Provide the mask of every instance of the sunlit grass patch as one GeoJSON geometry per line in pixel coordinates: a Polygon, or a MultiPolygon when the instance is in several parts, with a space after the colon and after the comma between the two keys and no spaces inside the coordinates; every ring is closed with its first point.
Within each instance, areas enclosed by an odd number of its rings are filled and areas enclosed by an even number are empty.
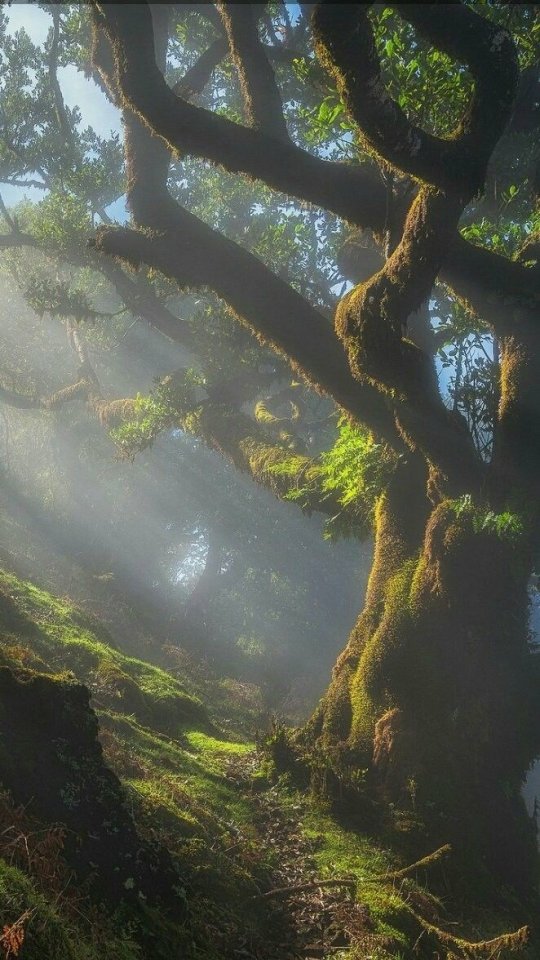
{"type": "Polygon", "coordinates": [[[191,747],[198,752],[203,753],[228,754],[245,755],[253,751],[254,747],[254,743],[239,742],[216,738],[205,733],[199,730],[190,730],[184,733],[184,738],[191,747]]]}
{"type": "Polygon", "coordinates": [[[88,616],[69,603],[0,570],[0,589],[4,595],[4,602],[0,607],[0,632],[4,637],[4,656],[13,663],[27,661],[32,655],[39,670],[54,673],[71,669],[76,679],[89,685],[96,704],[121,710],[157,727],[174,731],[189,719],[204,720],[207,714],[199,698],[188,692],[181,681],[157,666],[124,654],[116,648],[112,640],[99,622],[88,616]]]}

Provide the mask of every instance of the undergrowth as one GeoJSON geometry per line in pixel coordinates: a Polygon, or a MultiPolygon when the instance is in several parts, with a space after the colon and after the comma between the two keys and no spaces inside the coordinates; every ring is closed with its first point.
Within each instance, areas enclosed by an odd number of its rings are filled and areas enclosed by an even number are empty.
{"type": "MultiPolygon", "coordinates": [[[[283,918],[275,904],[260,897],[272,887],[272,873],[280,861],[279,846],[262,840],[253,797],[270,790],[277,796],[284,817],[295,822],[311,846],[318,879],[346,878],[355,880],[355,894],[369,917],[369,927],[352,940],[350,949],[332,954],[338,960],[403,960],[487,956],[501,960],[510,954],[506,948],[489,947],[489,938],[514,925],[511,915],[454,913],[430,892],[429,870],[403,871],[404,860],[359,828],[342,822],[323,799],[295,786],[288,776],[277,778],[270,759],[262,752],[254,763],[254,744],[211,720],[198,692],[209,692],[195,676],[177,676],[118,651],[101,625],[66,601],[0,571],[0,662],[16,671],[71,676],[88,685],[98,717],[104,758],[123,784],[125,801],[142,839],[165,846],[179,867],[178,896],[186,908],[183,919],[167,918],[145,904],[135,913],[128,904],[114,911],[89,900],[86,889],[65,868],[61,825],[34,822],[31,810],[15,807],[7,795],[0,795],[0,960],[19,956],[25,960],[135,960],[185,957],[189,960],[224,960],[241,957],[279,960],[283,918]],[[242,786],[229,772],[241,764],[251,765],[249,779],[242,786]],[[467,952],[465,941],[479,941],[483,936],[491,952],[467,952]],[[454,937],[445,943],[439,935],[446,930],[454,937]]],[[[520,956],[532,960],[535,949],[525,947],[520,956]]],[[[242,721],[245,726],[248,711],[244,703],[242,721]]]]}

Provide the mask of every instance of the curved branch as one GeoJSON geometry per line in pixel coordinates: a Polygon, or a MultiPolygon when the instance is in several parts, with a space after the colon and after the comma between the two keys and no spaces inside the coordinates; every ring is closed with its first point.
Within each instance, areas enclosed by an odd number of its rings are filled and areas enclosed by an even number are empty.
{"type": "Polygon", "coordinates": [[[262,180],[272,188],[330,210],[345,218],[378,229],[384,224],[385,190],[379,178],[364,168],[319,159],[289,142],[277,141],[258,130],[247,128],[177,97],[167,85],[156,65],[153,49],[151,20],[148,5],[144,3],[128,7],[93,3],[97,26],[105,30],[113,46],[119,86],[125,102],[168,146],[170,150],[201,157],[219,165],[230,171],[262,180]]]}
{"type": "MultiPolygon", "coordinates": [[[[119,64],[118,79],[125,99],[152,130],[166,141],[170,149],[201,157],[230,171],[261,180],[273,189],[328,210],[352,224],[381,234],[385,228],[386,190],[379,177],[365,168],[320,159],[289,143],[277,142],[261,132],[243,127],[209,111],[194,106],[175,96],[165,83],[156,66],[151,39],[151,21],[147,5],[142,3],[130,8],[129,14],[119,5],[94,4],[96,22],[106,30],[117,51],[119,64]]],[[[487,300],[494,284],[501,296],[519,299],[525,289],[527,302],[532,296],[536,304],[540,295],[540,278],[523,267],[474,246],[455,235],[442,267],[442,279],[449,283],[458,296],[466,296],[476,273],[475,267],[481,259],[482,280],[477,290],[477,311],[485,316],[487,300]]]]}
{"type": "Polygon", "coordinates": [[[166,232],[149,234],[124,228],[114,230],[100,229],[94,242],[97,250],[122,259],[136,266],[143,262],[176,280],[181,287],[210,287],[228,304],[238,318],[264,342],[286,357],[297,372],[317,389],[329,394],[348,412],[396,449],[403,450],[403,444],[395,428],[393,414],[388,404],[373,388],[357,383],[351,375],[345,355],[325,318],[291,287],[270,271],[256,257],[210,228],[188,212],[176,207],[174,229],[168,222],[166,232]]]}
{"type": "MultiPolygon", "coordinates": [[[[371,383],[359,382],[364,408],[359,411],[357,391],[342,386],[347,383],[342,354],[323,321],[308,328],[304,322],[305,302],[288,303],[280,310],[283,291],[273,289],[279,281],[259,261],[207,228],[173,203],[167,191],[161,161],[156,152],[157,142],[136,123],[128,123],[128,159],[130,204],[138,222],[157,231],[149,244],[139,235],[125,231],[115,239],[102,233],[97,246],[137,263],[141,258],[184,285],[210,285],[255,332],[279,352],[283,352],[308,381],[331,395],[341,406],[380,435],[381,413],[386,421],[384,438],[396,446],[395,418],[384,398],[377,408],[374,398],[380,387],[380,376],[373,376],[371,383]],[[296,322],[285,331],[280,324],[280,315],[293,314],[296,322]],[[312,347],[315,333],[317,345],[324,344],[324,357],[312,347]],[[261,290],[266,291],[265,304],[261,303],[261,290]],[[252,289],[251,278],[255,279],[257,289],[252,289]],[[157,154],[151,164],[150,153],[157,154]]],[[[399,376],[389,383],[389,400],[398,385],[403,403],[398,411],[398,427],[408,446],[417,446],[447,477],[466,476],[478,484],[481,471],[472,443],[468,443],[462,424],[446,410],[438,394],[432,360],[403,339],[401,328],[410,312],[418,307],[428,294],[453,235],[461,210],[461,203],[425,192],[417,199],[407,221],[406,239],[391,258],[392,274],[382,273],[375,303],[381,302],[390,277],[393,287],[402,289],[406,273],[414,273],[415,284],[404,284],[408,294],[401,306],[394,300],[394,314],[387,325],[390,346],[397,345],[389,359],[399,376]],[[430,402],[421,407],[426,394],[430,402]]],[[[129,86],[136,83],[141,64],[135,69],[125,30],[130,29],[120,9],[101,5],[98,19],[112,41],[118,84],[130,104],[129,86]]],[[[156,64],[148,42],[145,63],[156,64]]],[[[166,101],[154,104],[163,117],[166,101]]],[[[386,340],[380,353],[389,354],[386,340]]],[[[287,298],[298,296],[287,287],[287,298]]],[[[149,120],[145,109],[139,114],[149,120]]],[[[348,330],[346,340],[354,338],[348,330]]],[[[373,310],[373,325],[378,321],[373,310]]],[[[353,362],[353,372],[360,378],[353,362]]]]}
{"type": "Polygon", "coordinates": [[[354,376],[393,396],[396,392],[407,401],[403,417],[398,407],[397,420],[433,463],[442,464],[433,428],[437,423],[458,454],[465,483],[480,482],[483,471],[472,442],[457,419],[451,418],[441,399],[432,358],[415,348],[406,336],[408,318],[427,299],[450,246],[463,209],[484,182],[489,156],[510,115],[518,75],[516,54],[510,36],[459,5],[451,5],[451,11],[437,7],[406,7],[407,14],[441,49],[467,62],[477,82],[471,104],[453,138],[447,142],[415,128],[382,87],[379,59],[365,5],[336,5],[321,1],[313,17],[318,54],[335,77],[342,96],[368,142],[378,150],[384,160],[427,181],[410,207],[399,245],[376,275],[358,286],[341,301],[336,314],[336,329],[346,347],[354,376]],[[493,100],[496,104],[496,118],[493,114],[493,100]]]}
{"type": "Polygon", "coordinates": [[[197,94],[201,93],[210,79],[213,71],[228,53],[228,44],[225,37],[219,37],[201,55],[197,61],[172,88],[173,92],[179,97],[189,100],[197,94]]]}
{"type": "Polygon", "coordinates": [[[191,325],[184,319],[175,315],[158,299],[151,285],[142,276],[131,277],[117,264],[107,258],[101,257],[93,257],[92,263],[109,281],[131,314],[144,320],[170,339],[181,344],[190,350],[196,346],[194,334],[191,325]]]}
{"type": "Polygon", "coordinates": [[[322,1],[316,6],[312,20],[318,57],[336,79],[339,92],[366,140],[385,160],[402,171],[442,189],[465,194],[466,201],[483,187],[486,164],[510,116],[518,78],[517,56],[513,42],[507,31],[491,23],[460,4],[396,4],[399,13],[425,35],[430,42],[453,58],[468,65],[475,81],[474,92],[470,105],[452,137],[445,140],[428,133],[409,121],[403,110],[387,93],[383,85],[379,60],[367,9],[372,4],[336,4],[322,1]]]}

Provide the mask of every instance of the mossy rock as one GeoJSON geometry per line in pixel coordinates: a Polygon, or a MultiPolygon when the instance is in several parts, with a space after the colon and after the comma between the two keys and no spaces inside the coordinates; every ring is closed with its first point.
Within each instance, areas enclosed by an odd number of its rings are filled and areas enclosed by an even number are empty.
{"type": "Polygon", "coordinates": [[[127,899],[137,901],[142,897],[148,903],[161,902],[180,910],[173,891],[179,877],[167,852],[142,840],[125,805],[124,793],[119,780],[105,765],[97,736],[98,730],[97,718],[89,705],[89,692],[84,686],[48,676],[30,673],[18,679],[9,668],[0,668],[0,782],[11,794],[16,804],[28,805],[34,815],[48,823],[60,823],[66,826],[65,857],[80,879],[88,879],[95,897],[117,903],[127,899]]]}

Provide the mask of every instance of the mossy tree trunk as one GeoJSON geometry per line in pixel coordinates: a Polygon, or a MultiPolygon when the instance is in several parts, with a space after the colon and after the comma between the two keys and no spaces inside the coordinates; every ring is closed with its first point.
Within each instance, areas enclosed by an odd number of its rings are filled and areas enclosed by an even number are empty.
{"type": "Polygon", "coordinates": [[[332,761],[338,778],[347,767],[368,768],[373,788],[396,808],[413,812],[429,827],[435,840],[450,841],[470,853],[471,847],[488,866],[516,884],[529,881],[534,867],[534,828],[519,794],[527,769],[540,750],[538,658],[530,649],[528,624],[531,553],[525,537],[515,539],[481,524],[473,510],[458,511],[455,501],[443,500],[435,507],[426,498],[421,465],[412,461],[401,465],[377,509],[375,553],[364,609],[335,668],[330,686],[306,732],[332,761]]]}

